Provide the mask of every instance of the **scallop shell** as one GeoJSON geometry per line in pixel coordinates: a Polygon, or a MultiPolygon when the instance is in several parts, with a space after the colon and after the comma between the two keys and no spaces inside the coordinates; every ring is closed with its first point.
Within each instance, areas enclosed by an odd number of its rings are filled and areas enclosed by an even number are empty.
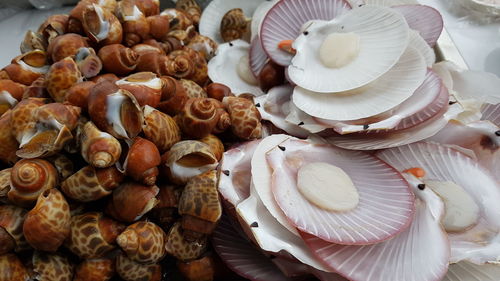
{"type": "Polygon", "coordinates": [[[244,41],[240,40],[237,40],[219,45],[216,56],[209,61],[208,66],[208,74],[211,80],[214,82],[223,84],[229,87],[234,94],[250,93],[256,96],[264,94],[258,85],[256,79],[252,84],[243,79],[238,72],[242,72],[243,76],[253,75],[250,70],[250,65],[243,66],[241,71],[237,70],[239,64],[245,64],[244,60],[240,61],[244,56],[248,56],[250,45],[244,41]]]}
{"type": "Polygon", "coordinates": [[[412,189],[417,198],[415,204],[416,212],[410,227],[394,238],[374,245],[354,246],[331,244],[309,234],[301,233],[302,237],[313,253],[325,263],[329,268],[334,270],[341,275],[351,280],[369,280],[378,281],[415,280],[416,276],[422,280],[441,280],[446,273],[448,266],[450,246],[446,234],[440,225],[440,220],[444,213],[444,206],[440,198],[429,189],[420,190],[417,183],[411,183],[412,189]]]}
{"type": "Polygon", "coordinates": [[[241,0],[214,0],[205,8],[202,14],[200,19],[199,28],[200,34],[208,37],[214,40],[219,44],[224,42],[219,31],[223,16],[230,10],[233,9],[238,8],[242,9],[246,17],[251,17],[255,10],[264,0],[249,1],[241,0]]]}
{"type": "Polygon", "coordinates": [[[497,261],[498,256],[495,250],[499,248],[498,239],[500,235],[500,226],[495,214],[500,212],[500,208],[497,203],[500,198],[499,184],[491,174],[470,157],[455,149],[440,144],[423,142],[386,150],[376,155],[401,171],[414,167],[421,167],[426,173],[422,180],[450,181],[459,185],[476,203],[480,208],[479,218],[476,224],[470,228],[460,232],[449,232],[448,236],[451,243],[451,253],[450,262],[454,263],[465,260],[480,264],[488,262],[497,261]]]}
{"type": "Polygon", "coordinates": [[[276,0],[268,0],[270,1],[265,1],[260,3],[253,14],[251,24],[251,37],[252,41],[255,40],[256,36],[259,36],[262,23],[262,22],[264,18],[272,7],[277,3],[280,1],[276,0]]]}
{"type": "Polygon", "coordinates": [[[488,120],[495,124],[495,125],[500,126],[500,103],[499,103],[495,105],[493,104],[485,104],[482,109],[482,113],[483,115],[481,119],[484,120],[488,120]]]}
{"type": "Polygon", "coordinates": [[[417,5],[406,5],[410,3],[397,3],[400,4],[406,4],[392,7],[392,8],[400,13],[404,16],[406,21],[411,29],[416,30],[423,39],[427,42],[429,46],[434,47],[443,29],[443,19],[440,12],[434,8],[429,6],[423,5],[419,5],[414,0],[412,4],[417,4],[417,5]]]}
{"type": "Polygon", "coordinates": [[[388,8],[373,6],[365,6],[352,10],[330,22],[314,22],[294,41],[293,46],[297,53],[292,60],[288,72],[290,79],[299,86],[315,92],[341,92],[361,87],[379,78],[396,64],[407,48],[409,39],[409,29],[403,16],[397,12],[388,8]],[[357,55],[351,62],[344,66],[336,68],[327,67],[321,62],[317,52],[328,34],[333,32],[346,33],[351,32],[359,36],[361,44],[357,55]]]}
{"type": "Polygon", "coordinates": [[[310,91],[300,87],[295,87],[292,99],[294,103],[297,107],[311,116],[316,117],[333,120],[352,120],[364,118],[376,115],[392,109],[410,97],[414,92],[423,82],[426,74],[425,62],[418,52],[410,46],[401,57],[397,64],[378,79],[367,85],[349,92],[341,93],[319,93],[310,91]]]}
{"type": "Polygon", "coordinates": [[[448,272],[442,281],[458,281],[462,280],[473,281],[493,281],[497,280],[500,275],[500,266],[496,264],[491,264],[479,265],[465,261],[453,264],[449,266],[448,272]]]}
{"type": "Polygon", "coordinates": [[[419,34],[417,31],[411,30],[410,29],[409,45],[415,48],[425,60],[427,67],[432,67],[436,60],[436,57],[434,51],[425,41],[419,34]]]}
{"type": "MultiPolygon", "coordinates": [[[[262,70],[268,59],[268,57],[266,53],[265,53],[259,36],[258,35],[252,39],[249,52],[249,56],[250,68],[252,72],[255,77],[258,77],[262,70]]],[[[270,3],[268,2],[263,2],[266,3],[270,3]]]]}
{"type": "Polygon", "coordinates": [[[284,66],[290,65],[293,55],[278,48],[278,44],[284,40],[295,40],[300,34],[302,28],[305,23],[311,20],[331,20],[349,11],[351,7],[347,1],[341,0],[301,0],[297,1],[294,0],[280,1],[269,10],[262,21],[260,35],[264,49],[270,58],[277,63],[284,66]]]}

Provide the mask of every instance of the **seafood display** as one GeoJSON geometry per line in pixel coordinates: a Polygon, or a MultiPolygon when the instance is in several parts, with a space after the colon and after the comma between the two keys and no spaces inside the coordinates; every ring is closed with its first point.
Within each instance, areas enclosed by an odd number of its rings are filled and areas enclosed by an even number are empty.
{"type": "Polygon", "coordinates": [[[461,69],[452,62],[439,60],[434,51],[444,25],[439,11],[411,0],[254,0],[213,0],[203,9],[196,0],[177,0],[175,7],[161,10],[159,0],[82,0],[66,15],[51,15],[35,31],[29,30],[20,46],[21,54],[0,70],[0,281],[56,280],[101,281],[115,280],[136,281],[288,280],[357,281],[490,281],[500,280],[500,79],[492,74],[461,69]]]}

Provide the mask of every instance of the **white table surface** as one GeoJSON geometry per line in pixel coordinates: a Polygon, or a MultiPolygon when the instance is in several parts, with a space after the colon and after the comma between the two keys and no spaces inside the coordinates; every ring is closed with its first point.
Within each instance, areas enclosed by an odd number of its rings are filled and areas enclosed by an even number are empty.
{"type": "MultiPolygon", "coordinates": [[[[435,7],[442,13],[446,27],[452,38],[470,69],[475,70],[479,70],[492,72],[500,76],[500,20],[494,23],[486,24],[481,24],[468,21],[464,16],[453,13],[448,9],[446,0],[420,0],[421,3],[435,7]]],[[[8,64],[12,58],[19,54],[19,45],[28,29],[36,30],[40,23],[42,23],[46,17],[52,14],[63,13],[68,13],[71,8],[67,7],[49,11],[29,10],[21,12],[11,17],[0,22],[0,68],[8,64]]]]}

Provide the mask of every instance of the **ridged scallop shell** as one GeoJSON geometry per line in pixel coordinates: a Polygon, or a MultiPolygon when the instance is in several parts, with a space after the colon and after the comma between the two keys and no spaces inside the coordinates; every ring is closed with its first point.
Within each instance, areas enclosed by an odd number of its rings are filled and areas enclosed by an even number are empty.
{"type": "Polygon", "coordinates": [[[53,254],[36,251],[35,252],[32,259],[33,266],[33,270],[37,276],[38,280],[68,281],[72,281],[73,275],[74,266],[68,259],[68,258],[60,254],[53,254]]]}
{"type": "Polygon", "coordinates": [[[165,256],[166,252],[165,250],[166,236],[165,232],[158,226],[151,222],[143,222],[141,221],[128,226],[116,239],[118,245],[119,245],[129,258],[136,262],[149,264],[158,262],[165,256]]]}
{"type": "Polygon", "coordinates": [[[75,254],[81,258],[96,258],[101,257],[112,250],[116,247],[115,242],[116,237],[125,229],[125,226],[109,218],[105,217],[102,213],[94,212],[89,212],[81,215],[73,216],[71,219],[71,230],[69,235],[65,242],[65,246],[75,254]]]}
{"type": "Polygon", "coordinates": [[[92,166],[86,166],[72,175],[61,183],[61,189],[67,197],[83,202],[88,202],[96,200],[106,196],[112,193],[113,189],[117,188],[123,179],[123,174],[114,167],[105,168],[101,169],[97,169],[92,166]]]}
{"type": "Polygon", "coordinates": [[[173,183],[181,185],[186,184],[190,178],[198,175],[215,168],[218,163],[209,146],[199,141],[187,140],[176,143],[166,154],[166,158],[165,165],[168,170],[168,174],[169,178],[173,183]]]}
{"type": "Polygon", "coordinates": [[[118,140],[109,134],[101,131],[91,122],[87,122],[83,127],[80,141],[81,149],[81,154],[86,162],[98,168],[104,168],[112,166],[118,161],[122,151],[121,146],[118,140]]]}
{"type": "Polygon", "coordinates": [[[162,271],[160,264],[144,264],[138,263],[128,258],[125,254],[120,254],[116,259],[116,271],[120,277],[127,281],[139,281],[143,280],[156,281],[161,281],[162,271]]]}
{"type": "Polygon", "coordinates": [[[28,243],[35,249],[43,251],[54,252],[61,246],[68,235],[70,230],[70,211],[68,203],[61,192],[56,189],[49,189],[40,194],[38,198],[37,203],[33,209],[28,212],[23,227],[23,233],[28,243]]]}
{"type": "Polygon", "coordinates": [[[181,135],[180,130],[177,124],[173,118],[168,115],[157,110],[150,106],[146,106],[143,108],[145,123],[143,131],[147,139],[153,142],[157,147],[161,154],[170,149],[173,145],[181,140],[181,135]]]}
{"type": "Polygon", "coordinates": [[[182,233],[181,223],[177,221],[170,229],[167,235],[167,238],[165,246],[167,253],[182,261],[187,261],[199,258],[203,253],[207,250],[208,242],[206,237],[192,242],[185,240],[182,233]]]}
{"type": "Polygon", "coordinates": [[[41,194],[46,190],[56,187],[58,183],[58,176],[57,171],[51,163],[42,159],[22,159],[15,164],[11,172],[11,189],[8,193],[9,200],[18,205],[25,207],[33,206],[39,195],[41,194]]]}
{"type": "Polygon", "coordinates": [[[217,187],[217,172],[213,170],[196,176],[190,179],[186,185],[179,201],[179,214],[183,215],[182,226],[184,230],[189,230],[200,233],[209,234],[213,231],[216,222],[220,219],[222,212],[222,207],[218,196],[217,187]]]}

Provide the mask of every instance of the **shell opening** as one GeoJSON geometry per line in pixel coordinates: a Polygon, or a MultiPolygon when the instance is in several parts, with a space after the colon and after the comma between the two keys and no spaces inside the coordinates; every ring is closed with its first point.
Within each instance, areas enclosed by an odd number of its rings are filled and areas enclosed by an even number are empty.
{"type": "Polygon", "coordinates": [[[124,15],[124,21],[136,21],[140,19],[143,14],[140,10],[136,5],[134,5],[133,10],[133,11],[132,15],[124,15]]]}
{"type": "Polygon", "coordinates": [[[17,99],[15,99],[8,91],[2,90],[4,91],[0,91],[0,105],[7,104],[11,107],[13,107],[18,103],[17,99]]]}
{"type": "Polygon", "coordinates": [[[23,69],[36,73],[43,74],[47,73],[49,69],[49,67],[50,66],[46,65],[39,67],[34,67],[28,64],[22,60],[19,60],[18,63],[23,69]]]}
{"type": "Polygon", "coordinates": [[[339,167],[323,162],[314,162],[303,165],[298,171],[297,178],[297,187],[300,193],[311,203],[323,209],[330,211],[335,211],[344,212],[354,209],[359,203],[359,194],[350,177],[339,167]]]}
{"type": "Polygon", "coordinates": [[[75,56],[75,61],[77,62],[82,61],[88,57],[91,53],[89,48],[85,47],[80,47],[82,48],[79,48],[75,56]]]}
{"type": "Polygon", "coordinates": [[[258,85],[258,81],[257,80],[251,71],[250,67],[249,56],[248,54],[244,54],[239,60],[237,66],[237,72],[240,78],[246,82],[252,85],[258,85]]]}
{"type": "Polygon", "coordinates": [[[121,120],[121,106],[128,97],[119,91],[118,92],[108,95],[106,101],[108,105],[106,113],[106,117],[108,121],[112,126],[114,131],[121,137],[128,138],[127,132],[121,120]]]}
{"type": "Polygon", "coordinates": [[[319,49],[319,56],[320,60],[326,67],[333,68],[340,68],[347,65],[351,62],[358,56],[360,47],[360,36],[352,32],[348,33],[337,33],[335,32],[328,35],[324,40],[319,49]]]}
{"type": "Polygon", "coordinates": [[[99,33],[94,36],[100,41],[103,40],[107,38],[110,30],[110,23],[106,20],[105,20],[102,8],[100,6],[93,4],[95,10],[99,20],[99,33]]]}
{"type": "Polygon", "coordinates": [[[161,89],[162,87],[162,80],[159,78],[155,77],[150,79],[145,80],[133,79],[124,78],[115,82],[116,85],[130,85],[145,86],[152,89],[161,89]]]}
{"type": "Polygon", "coordinates": [[[203,173],[209,170],[215,169],[218,164],[216,161],[215,164],[213,158],[203,156],[205,155],[193,153],[194,154],[189,154],[183,157],[177,161],[172,164],[171,169],[171,173],[181,178],[188,179],[203,173]]]}
{"type": "Polygon", "coordinates": [[[439,181],[429,180],[423,182],[442,198],[445,206],[445,214],[442,219],[442,223],[446,231],[451,232],[458,232],[466,230],[475,225],[479,219],[480,210],[479,207],[471,196],[460,186],[453,182],[447,181],[439,181]]]}

